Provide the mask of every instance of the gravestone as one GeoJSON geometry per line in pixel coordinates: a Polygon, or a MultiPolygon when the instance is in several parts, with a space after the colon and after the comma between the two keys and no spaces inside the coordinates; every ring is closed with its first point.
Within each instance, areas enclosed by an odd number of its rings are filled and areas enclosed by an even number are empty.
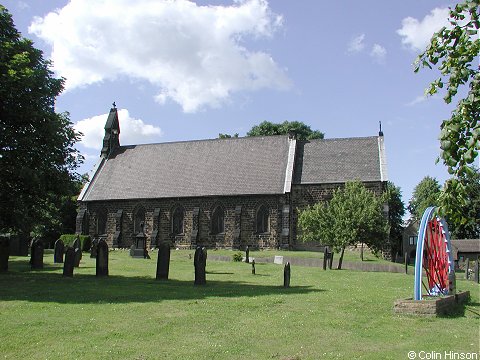
{"type": "Polygon", "coordinates": [[[99,239],[96,248],[97,248],[96,261],[96,276],[98,277],[103,276],[107,276],[109,275],[108,264],[108,246],[105,240],[103,239],[99,239]]]}
{"type": "Polygon", "coordinates": [[[54,263],[63,263],[64,250],[65,250],[64,242],[60,239],[59,239],[55,242],[54,249],[54,263]]]}
{"type": "Polygon", "coordinates": [[[146,236],[144,232],[144,224],[143,222],[140,224],[141,230],[135,237],[135,244],[131,246],[130,252],[130,256],[134,257],[135,258],[149,258],[146,246],[146,236]]]}
{"type": "Polygon", "coordinates": [[[74,251],[74,265],[75,267],[79,267],[81,258],[82,258],[82,253],[80,249],[79,248],[75,248],[74,251]]]}
{"type": "Polygon", "coordinates": [[[252,273],[254,276],[256,272],[255,267],[255,260],[252,260],[252,273]]]}
{"type": "Polygon", "coordinates": [[[25,236],[24,236],[8,234],[4,236],[7,237],[9,241],[9,254],[13,256],[28,256],[29,247],[28,244],[29,239],[25,236]]]}
{"type": "Polygon", "coordinates": [[[100,239],[94,238],[91,244],[90,253],[90,258],[96,258],[97,256],[97,247],[99,240],[100,239]]]}
{"type": "Polygon", "coordinates": [[[158,247],[157,269],[156,272],[156,279],[161,280],[167,280],[168,278],[169,273],[170,253],[170,244],[167,242],[162,242],[158,247]]]}
{"type": "Polygon", "coordinates": [[[31,260],[30,258],[31,269],[42,269],[43,267],[43,261],[44,249],[43,242],[39,239],[35,239],[32,241],[31,250],[31,260]]]}
{"type": "Polygon", "coordinates": [[[291,271],[290,264],[288,261],[285,265],[284,270],[284,285],[282,285],[286,288],[290,287],[290,283],[291,271]]]}
{"type": "Polygon", "coordinates": [[[64,265],[63,272],[63,276],[66,277],[73,277],[74,266],[75,260],[75,249],[69,246],[66,248],[64,265]]]}
{"type": "Polygon", "coordinates": [[[195,252],[194,259],[195,276],[195,280],[194,284],[197,285],[205,285],[206,283],[206,257],[207,253],[205,247],[202,247],[198,246],[195,252]]]}
{"type": "Polygon", "coordinates": [[[479,260],[478,257],[475,263],[474,270],[474,282],[476,283],[480,283],[480,277],[479,260]]]}
{"type": "Polygon", "coordinates": [[[4,236],[0,237],[0,272],[4,272],[8,271],[8,261],[10,253],[9,245],[9,241],[8,237],[2,237],[4,236]]]}
{"type": "Polygon", "coordinates": [[[73,244],[73,247],[75,251],[75,267],[79,267],[80,262],[82,258],[82,247],[80,239],[78,235],[77,236],[73,244]]]}
{"type": "Polygon", "coordinates": [[[246,255],[246,259],[245,262],[248,263],[249,263],[249,247],[247,244],[246,249],[246,253],[245,251],[246,255]]]}
{"type": "Polygon", "coordinates": [[[408,266],[410,261],[409,257],[408,252],[405,252],[404,263],[405,261],[405,274],[408,274],[408,266]]]}
{"type": "Polygon", "coordinates": [[[469,278],[469,273],[470,261],[469,263],[470,259],[468,258],[467,257],[465,264],[465,279],[468,280],[469,278]]]}

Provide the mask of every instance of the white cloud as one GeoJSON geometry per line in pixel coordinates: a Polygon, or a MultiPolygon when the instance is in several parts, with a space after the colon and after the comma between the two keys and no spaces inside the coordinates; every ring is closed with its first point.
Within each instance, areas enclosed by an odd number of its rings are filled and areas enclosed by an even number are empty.
{"type": "Polygon", "coordinates": [[[378,44],[374,44],[370,53],[370,56],[377,62],[381,64],[385,63],[386,56],[387,54],[387,50],[382,46],[378,44]]]}
{"type": "Polygon", "coordinates": [[[355,37],[348,43],[348,47],[347,49],[349,53],[354,53],[361,52],[365,47],[364,41],[365,37],[365,34],[361,34],[361,35],[355,37]]]}
{"type": "Polygon", "coordinates": [[[200,6],[188,0],[167,1],[153,0],[71,0],[66,6],[41,18],[36,17],[28,30],[52,45],[51,57],[57,74],[66,78],[66,89],[68,90],[124,76],[150,81],[159,88],[155,98],[161,104],[171,100],[180,104],[185,112],[194,112],[206,106],[216,107],[227,101],[234,92],[263,88],[288,89],[291,84],[284,70],[278,66],[269,54],[261,51],[251,51],[246,48],[246,39],[253,40],[262,37],[270,38],[282,24],[283,18],[271,11],[266,0],[238,0],[231,6],[200,6]]]}
{"type": "Polygon", "coordinates": [[[420,21],[417,19],[410,17],[404,18],[402,21],[402,28],[398,29],[397,32],[402,38],[402,44],[415,51],[423,51],[427,46],[433,34],[439,30],[444,26],[448,26],[449,8],[435,8],[420,21]]]}
{"type": "MultiPolygon", "coordinates": [[[[158,127],[144,123],[143,120],[130,117],[129,111],[125,109],[118,110],[118,114],[120,125],[120,141],[122,145],[142,143],[146,143],[161,136],[163,131],[158,127]]],[[[80,142],[86,148],[101,150],[103,138],[105,133],[104,128],[108,115],[108,113],[78,121],[74,126],[75,130],[84,134],[80,142]]]]}

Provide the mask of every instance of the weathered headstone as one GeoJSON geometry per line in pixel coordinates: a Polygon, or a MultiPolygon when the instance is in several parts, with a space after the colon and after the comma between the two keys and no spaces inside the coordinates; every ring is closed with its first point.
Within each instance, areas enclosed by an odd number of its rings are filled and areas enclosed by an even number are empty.
{"type": "Polygon", "coordinates": [[[74,249],[74,256],[75,254],[74,261],[74,265],[75,267],[79,267],[80,265],[80,261],[82,257],[82,253],[80,249],[79,248],[75,248],[77,249],[74,249]]]}
{"type": "Polygon", "coordinates": [[[59,239],[55,242],[54,249],[54,263],[63,263],[64,250],[65,250],[64,242],[60,239],[59,239]]]}
{"type": "Polygon", "coordinates": [[[255,267],[255,260],[252,260],[252,264],[251,262],[252,266],[252,273],[254,276],[256,272],[255,267]]]}
{"type": "Polygon", "coordinates": [[[0,272],[4,272],[8,271],[8,261],[10,253],[9,245],[9,241],[8,237],[5,237],[1,236],[0,239],[0,272]]]}
{"type": "Polygon", "coordinates": [[[288,261],[285,265],[284,270],[284,285],[282,285],[286,288],[290,287],[290,283],[291,271],[290,264],[288,261]]]}
{"type": "Polygon", "coordinates": [[[249,263],[249,247],[247,244],[246,249],[245,253],[246,255],[245,263],[249,263]]]}
{"type": "Polygon", "coordinates": [[[470,262],[469,264],[470,259],[468,258],[467,257],[465,264],[465,279],[468,280],[469,278],[469,272],[470,262]]]}
{"type": "Polygon", "coordinates": [[[195,252],[194,259],[195,276],[195,280],[194,284],[197,285],[205,285],[206,283],[206,249],[203,247],[198,246],[195,252]]]}
{"type": "Polygon", "coordinates": [[[44,249],[43,242],[39,239],[35,239],[32,241],[31,250],[31,258],[30,262],[31,266],[31,269],[42,269],[43,267],[43,261],[44,249]]]}
{"type": "Polygon", "coordinates": [[[479,259],[477,258],[476,262],[475,260],[474,273],[474,282],[476,283],[480,283],[480,272],[479,274],[480,268],[479,263],[479,259]]]}
{"type": "Polygon", "coordinates": [[[74,266],[75,260],[75,249],[69,246],[66,248],[64,265],[63,272],[63,276],[66,277],[73,277],[74,266]]]}
{"type": "Polygon", "coordinates": [[[73,244],[73,247],[75,251],[75,267],[79,267],[80,262],[82,258],[82,247],[80,239],[78,235],[77,236],[73,244]]]}
{"type": "Polygon", "coordinates": [[[97,256],[97,247],[99,240],[100,239],[94,238],[92,241],[90,251],[90,258],[96,258],[97,256]]]}
{"type": "Polygon", "coordinates": [[[156,269],[156,279],[161,280],[167,280],[168,278],[169,273],[170,253],[170,244],[167,242],[163,242],[158,245],[157,271],[156,269]]]}
{"type": "Polygon", "coordinates": [[[108,276],[109,274],[108,263],[108,256],[109,252],[107,243],[104,239],[100,239],[97,244],[96,267],[96,276],[100,277],[101,276],[108,276]]]}

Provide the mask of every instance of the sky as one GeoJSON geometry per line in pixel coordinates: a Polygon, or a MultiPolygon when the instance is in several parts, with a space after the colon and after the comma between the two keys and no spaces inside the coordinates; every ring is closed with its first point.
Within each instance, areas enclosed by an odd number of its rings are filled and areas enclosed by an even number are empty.
{"type": "Polygon", "coordinates": [[[68,111],[76,129],[85,134],[77,147],[86,158],[79,173],[87,173],[98,159],[108,113],[114,100],[119,111],[121,145],[216,138],[221,133],[245,135],[251,127],[265,120],[272,122],[299,121],[325,133],[326,138],[377,136],[381,121],[385,139],[389,180],[401,188],[404,203],[408,203],[414,188],[426,175],[435,177],[442,183],[449,176],[444,165],[434,163],[439,154],[438,138],[441,121],[450,117],[453,106],[444,104],[442,94],[426,98],[423,91],[439,75],[435,70],[424,69],[414,74],[413,61],[426,47],[432,34],[447,23],[449,2],[418,0],[387,1],[375,0],[354,1],[284,0],[197,1],[127,0],[1,0],[11,14],[18,30],[44,52],[44,57],[52,60],[55,74],[66,78],[65,91],[56,99],[57,112],[68,111]]]}

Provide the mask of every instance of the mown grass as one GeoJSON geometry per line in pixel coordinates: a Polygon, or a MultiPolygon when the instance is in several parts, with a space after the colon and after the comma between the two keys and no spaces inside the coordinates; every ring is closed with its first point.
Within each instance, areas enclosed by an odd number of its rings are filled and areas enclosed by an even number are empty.
{"type": "Polygon", "coordinates": [[[53,264],[53,255],[46,253],[44,270],[29,271],[28,258],[16,257],[11,258],[8,274],[0,274],[0,321],[1,327],[0,358],[11,359],[313,359],[406,359],[408,351],[442,351],[479,352],[480,299],[479,286],[471,282],[457,280],[458,290],[470,290],[472,297],[470,304],[456,316],[439,318],[423,318],[395,315],[392,310],[395,299],[412,297],[413,276],[403,274],[375,273],[341,270],[322,271],[318,268],[292,267],[291,288],[283,289],[283,266],[271,264],[256,264],[256,275],[251,275],[251,266],[243,263],[207,261],[207,286],[193,286],[193,260],[188,257],[194,251],[172,251],[169,281],[155,281],[156,252],[152,253],[152,260],[131,259],[126,251],[112,251],[110,255],[110,277],[95,278],[95,262],[85,254],[79,269],[75,269],[74,278],[62,278],[62,264],[53,264]]]}

